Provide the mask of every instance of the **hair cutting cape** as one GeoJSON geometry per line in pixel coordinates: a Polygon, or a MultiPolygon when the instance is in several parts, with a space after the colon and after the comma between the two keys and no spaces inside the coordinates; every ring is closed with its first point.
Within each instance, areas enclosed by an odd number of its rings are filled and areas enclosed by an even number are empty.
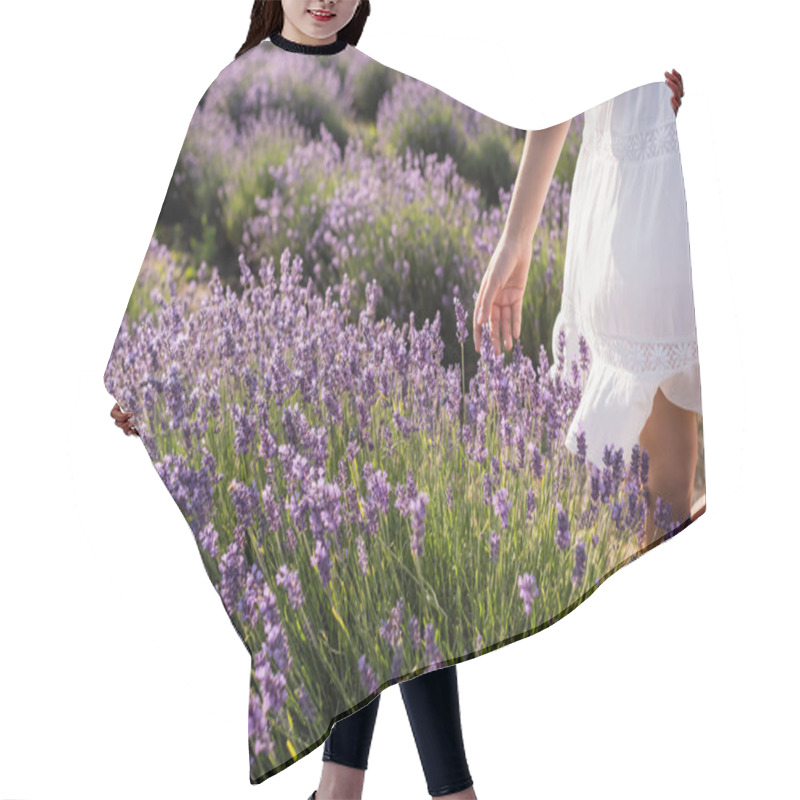
{"type": "Polygon", "coordinates": [[[574,609],[618,569],[686,527],[706,508],[700,388],[684,191],[671,90],[660,79],[611,99],[573,119],[534,237],[519,338],[511,351],[495,355],[486,325],[481,351],[476,353],[471,321],[479,286],[503,230],[526,132],[503,124],[351,47],[327,55],[292,52],[267,39],[224,68],[197,105],[103,377],[106,389],[133,418],[158,475],[186,518],[208,576],[252,659],[248,728],[251,784],[265,780],[324,743],[333,724],[399,681],[475,657],[538,632],[574,609]],[[674,403],[695,413],[699,440],[691,513],[677,513],[649,487],[650,455],[638,442],[659,388],[674,403]],[[643,545],[647,507],[655,511],[656,539],[643,545]]]}

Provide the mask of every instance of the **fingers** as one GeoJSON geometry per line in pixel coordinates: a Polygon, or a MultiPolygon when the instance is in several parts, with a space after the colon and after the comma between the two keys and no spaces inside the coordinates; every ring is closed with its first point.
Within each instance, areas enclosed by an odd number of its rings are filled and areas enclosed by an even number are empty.
{"type": "Polygon", "coordinates": [[[476,308],[473,317],[473,336],[475,352],[480,352],[481,340],[481,330],[479,320],[478,308],[476,304],[476,308]]]}
{"type": "Polygon", "coordinates": [[[492,303],[494,296],[494,289],[491,278],[487,274],[484,277],[476,304],[473,331],[475,336],[476,352],[480,352],[482,338],[481,329],[481,325],[485,322],[489,320],[492,303]]]}
{"type": "Polygon", "coordinates": [[[134,426],[135,425],[134,421],[132,419],[122,422],[114,423],[124,431],[127,436],[133,434],[138,435],[138,432],[134,426]]]}
{"type": "Polygon", "coordinates": [[[476,345],[476,352],[480,352],[482,338],[481,327],[484,322],[489,322],[491,339],[496,356],[502,352],[501,337],[506,349],[510,350],[513,346],[512,331],[512,308],[507,305],[500,307],[494,303],[491,294],[487,291],[483,296],[482,302],[476,306],[473,329],[476,345]]]}
{"type": "Polygon", "coordinates": [[[480,289],[477,295],[473,319],[473,334],[476,352],[480,353],[482,341],[482,325],[489,322],[491,338],[496,355],[500,355],[503,344],[509,352],[513,347],[514,339],[519,339],[521,327],[521,314],[522,300],[518,299],[511,302],[498,303],[496,298],[498,291],[496,272],[490,268],[484,276],[480,289]]]}
{"type": "Polygon", "coordinates": [[[123,412],[119,410],[118,406],[115,406],[115,410],[112,410],[111,415],[115,420],[115,424],[121,426],[129,421],[132,416],[132,412],[123,412]]]}
{"type": "Polygon", "coordinates": [[[511,307],[512,317],[513,322],[512,327],[512,335],[515,339],[519,339],[521,334],[521,312],[522,304],[521,299],[513,303],[511,307]]]}
{"type": "Polygon", "coordinates": [[[482,286],[477,299],[476,300],[473,316],[473,335],[475,350],[476,352],[480,352],[481,338],[481,329],[480,300],[483,288],[482,286]]]}
{"type": "Polygon", "coordinates": [[[115,419],[115,425],[123,430],[126,435],[131,435],[140,436],[139,432],[134,426],[133,416],[132,412],[123,412],[117,402],[109,413],[115,419]]]}
{"type": "Polygon", "coordinates": [[[673,71],[668,71],[664,73],[667,78],[675,82],[680,85],[682,85],[682,76],[675,70],[671,70],[673,71]]]}
{"type": "MultiPolygon", "coordinates": [[[[519,334],[512,334],[512,310],[508,305],[501,308],[494,306],[491,312],[491,318],[489,321],[489,330],[493,348],[496,355],[500,355],[504,349],[511,351],[515,338],[519,338],[519,334]]],[[[480,326],[474,329],[478,343],[478,352],[480,349],[480,326]]]]}
{"type": "Polygon", "coordinates": [[[504,305],[501,310],[502,320],[502,338],[506,350],[510,350],[512,347],[511,314],[511,307],[508,305],[504,305]]]}
{"type": "Polygon", "coordinates": [[[674,113],[677,117],[678,110],[681,104],[681,99],[683,92],[682,83],[674,76],[678,74],[676,72],[675,75],[665,72],[666,80],[665,82],[673,93],[670,103],[674,113]]]}
{"type": "Polygon", "coordinates": [[[501,353],[500,337],[500,327],[499,310],[495,305],[492,310],[491,338],[495,354],[498,355],[501,353]]]}
{"type": "Polygon", "coordinates": [[[682,97],[684,94],[684,90],[682,77],[674,68],[671,73],[669,72],[664,73],[667,79],[668,84],[678,96],[682,97]]]}
{"type": "Polygon", "coordinates": [[[492,344],[496,355],[500,355],[503,346],[509,351],[513,348],[514,339],[520,338],[521,324],[521,313],[522,301],[518,300],[501,306],[496,303],[494,297],[496,291],[490,279],[482,286],[477,298],[475,311],[473,317],[473,333],[476,352],[480,353],[482,338],[482,325],[489,321],[492,344]]]}
{"type": "Polygon", "coordinates": [[[140,435],[134,425],[134,420],[130,420],[125,422],[116,422],[117,427],[121,428],[126,435],[140,435]]]}

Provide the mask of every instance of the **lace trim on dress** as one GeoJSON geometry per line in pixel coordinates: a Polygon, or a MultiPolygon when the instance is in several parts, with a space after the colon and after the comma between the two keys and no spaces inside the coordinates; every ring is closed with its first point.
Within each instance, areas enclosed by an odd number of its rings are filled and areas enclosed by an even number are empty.
{"type": "Polygon", "coordinates": [[[669,372],[683,370],[699,362],[697,341],[660,342],[638,342],[633,340],[603,335],[594,335],[589,345],[591,351],[603,361],[611,365],[637,374],[653,372],[669,372]]]}
{"type": "MultiPolygon", "coordinates": [[[[698,345],[696,339],[671,341],[641,341],[593,332],[589,333],[583,332],[591,355],[610,365],[636,374],[673,372],[684,370],[698,363],[698,345]]],[[[562,324],[581,332],[575,320],[572,302],[565,296],[562,300],[562,324]]]]}
{"type": "Polygon", "coordinates": [[[676,124],[674,120],[655,128],[626,135],[613,135],[607,131],[601,132],[591,128],[585,128],[581,148],[593,151],[592,155],[611,160],[643,160],[679,152],[676,124]]]}

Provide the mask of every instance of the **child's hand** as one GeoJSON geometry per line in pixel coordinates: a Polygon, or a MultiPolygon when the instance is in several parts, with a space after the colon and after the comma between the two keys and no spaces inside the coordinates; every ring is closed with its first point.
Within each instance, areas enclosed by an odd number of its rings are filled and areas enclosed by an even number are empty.
{"type": "Polygon", "coordinates": [[[501,336],[506,349],[511,350],[513,343],[512,338],[519,338],[521,326],[521,307],[529,269],[532,250],[532,241],[507,238],[504,233],[497,245],[483,278],[476,303],[473,321],[473,332],[476,352],[480,352],[481,344],[481,325],[490,320],[491,337],[496,355],[501,353],[501,336]]]}
{"type": "Polygon", "coordinates": [[[115,420],[115,424],[119,427],[123,429],[126,435],[132,435],[140,436],[139,432],[137,431],[131,418],[132,416],[132,412],[123,412],[117,402],[111,410],[111,415],[115,420]]]}
{"type": "Polygon", "coordinates": [[[682,77],[677,71],[673,69],[672,72],[665,72],[666,80],[666,84],[673,90],[673,96],[670,101],[674,112],[676,116],[681,103],[681,98],[683,97],[684,93],[682,77]]]}

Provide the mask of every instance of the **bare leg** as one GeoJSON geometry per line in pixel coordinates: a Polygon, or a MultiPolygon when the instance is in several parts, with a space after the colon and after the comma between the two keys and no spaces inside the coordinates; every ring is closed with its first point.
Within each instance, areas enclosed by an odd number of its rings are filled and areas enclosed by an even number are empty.
{"type": "Polygon", "coordinates": [[[649,499],[645,528],[645,539],[641,547],[647,547],[657,538],[663,536],[663,531],[655,529],[654,518],[656,496],[660,496],[672,505],[671,518],[683,521],[690,517],[692,494],[698,455],[697,424],[695,412],[680,407],[670,402],[659,387],[654,399],[652,412],[640,435],[640,446],[648,451],[649,461],[648,483],[649,499]]]}
{"type": "Polygon", "coordinates": [[[361,800],[363,788],[365,776],[365,770],[350,767],[331,761],[325,761],[323,765],[320,782],[314,800],[361,800]]]}

